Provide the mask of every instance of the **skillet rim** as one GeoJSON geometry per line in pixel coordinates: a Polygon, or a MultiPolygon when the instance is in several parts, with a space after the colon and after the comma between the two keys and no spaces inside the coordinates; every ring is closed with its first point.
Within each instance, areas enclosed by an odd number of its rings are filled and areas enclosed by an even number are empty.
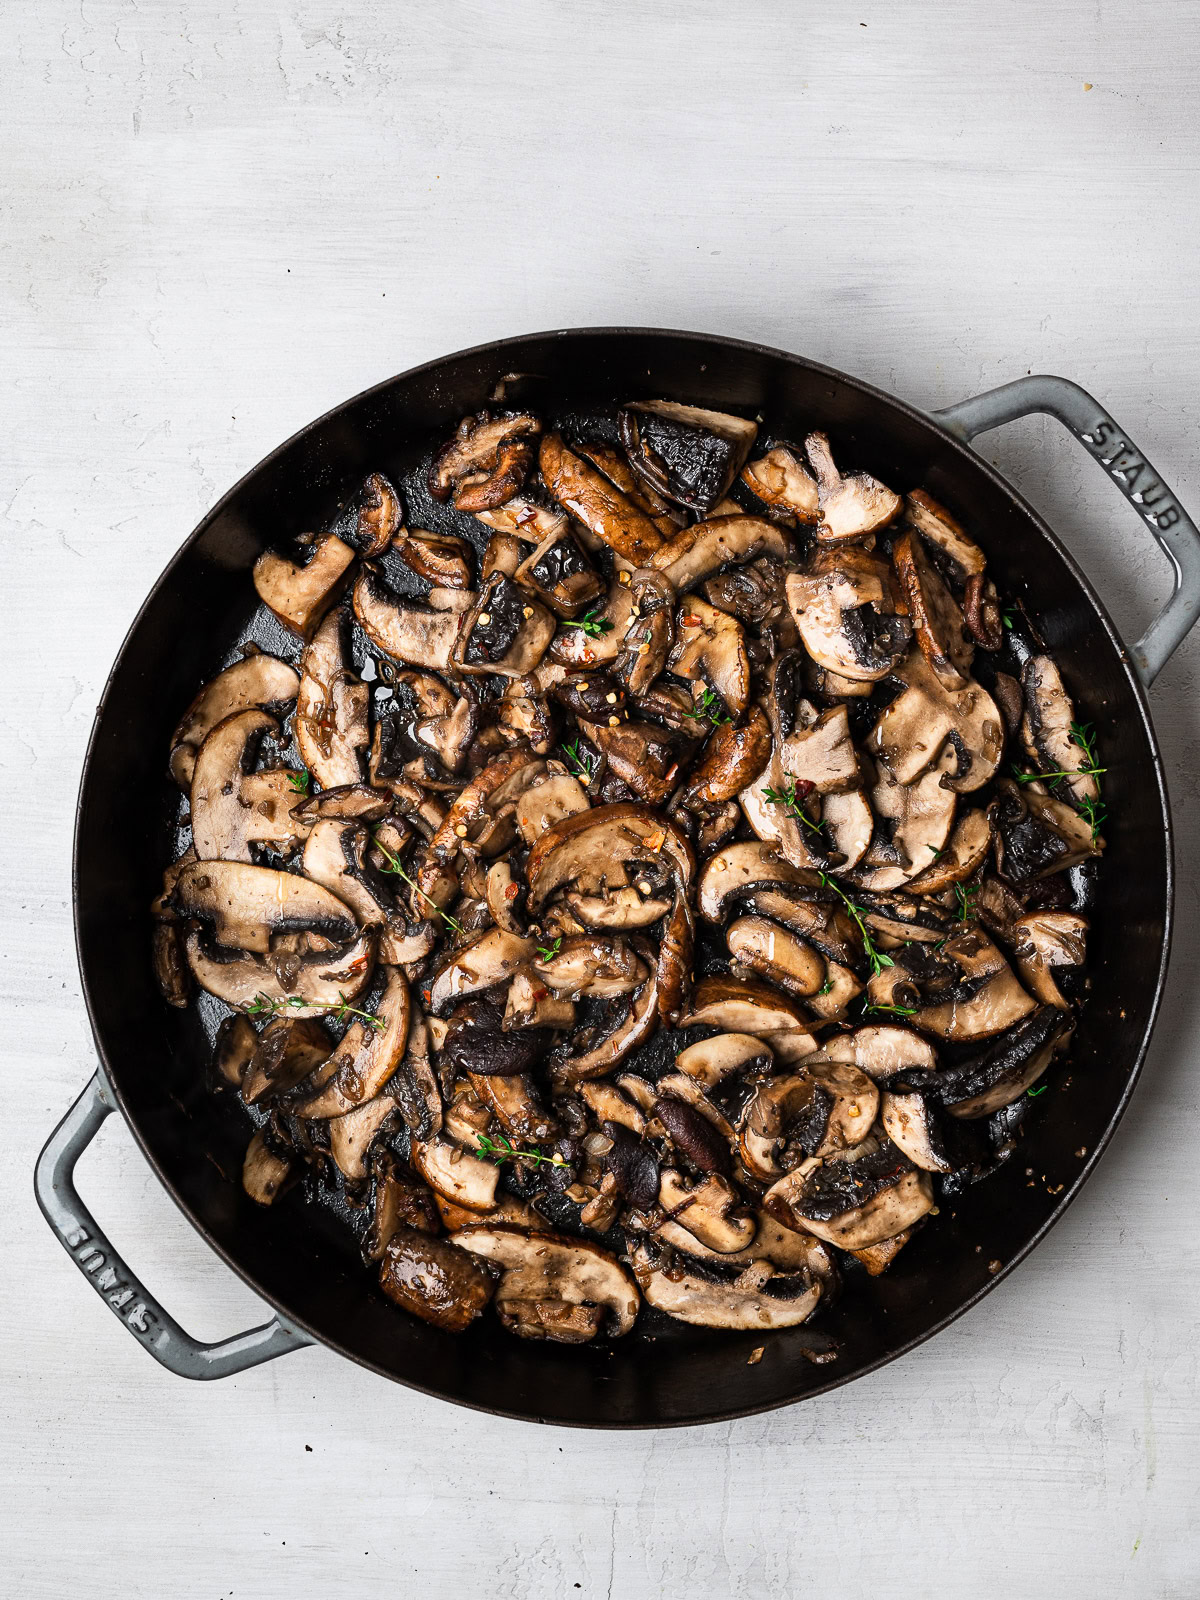
{"type": "Polygon", "coordinates": [[[821,1396],[877,1371],[930,1340],[970,1310],[1023,1262],[1062,1218],[1108,1149],[1140,1079],[1163,999],[1174,928],[1175,872],[1174,830],[1162,756],[1155,733],[1146,690],[1102,600],[1068,548],[1040,514],[1001,472],[928,412],[851,374],[774,346],[694,330],[629,326],[550,329],[509,336],[440,355],[367,387],[308,422],[251,467],[221,496],[173,553],[143,599],[118,648],[98,702],[81,769],[72,845],[72,910],[76,955],[84,1002],[103,1077],[145,1160],[178,1209],[214,1253],[288,1324],[318,1344],[392,1382],[465,1409],[519,1421],[582,1429],[629,1431],[702,1426],[766,1413],[821,1396]],[[1077,1175],[1030,1238],[978,1289],[927,1329],[853,1371],[835,1373],[804,1392],[758,1404],[701,1410],[689,1417],[631,1421],[549,1417],[470,1401],[405,1377],[347,1348],[292,1311],[238,1262],[195,1214],[163,1170],[130,1109],[101,1034],[82,944],[79,885],[84,866],[81,844],[85,804],[109,694],[129,648],[150,609],[188,551],[246,487],[289,449],[351,408],[398,385],[470,357],[496,356],[539,339],[595,340],[632,337],[684,340],[711,350],[748,352],[849,386],[885,411],[894,410],[948,444],[968,477],[977,471],[1008,498],[1058,554],[1090,605],[1112,647],[1134,698],[1148,747],[1161,816],[1164,857],[1164,909],[1161,948],[1144,1030],[1115,1108],[1077,1175]]]}

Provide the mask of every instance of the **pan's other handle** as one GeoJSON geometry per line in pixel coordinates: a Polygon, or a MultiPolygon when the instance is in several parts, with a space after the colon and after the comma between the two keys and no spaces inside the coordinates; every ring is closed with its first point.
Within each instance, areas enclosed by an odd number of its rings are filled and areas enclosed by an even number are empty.
{"type": "Polygon", "coordinates": [[[74,1184],[75,1165],[115,1107],[102,1073],[98,1070],[47,1142],[35,1170],[35,1191],[40,1208],[72,1259],[112,1311],[161,1364],[176,1375],[192,1379],[214,1379],[234,1374],[309,1344],[311,1340],[277,1316],[265,1324],[220,1342],[203,1343],[192,1338],[143,1285],[119,1255],[80,1199],[74,1184]]]}
{"type": "Polygon", "coordinates": [[[983,432],[1036,412],[1054,417],[1076,436],[1138,511],[1173,567],[1174,585],[1170,600],[1129,653],[1142,680],[1148,687],[1200,616],[1200,531],[1151,464],[1107,411],[1078,384],[1057,376],[1033,374],[934,413],[935,420],[966,442],[983,432]]]}

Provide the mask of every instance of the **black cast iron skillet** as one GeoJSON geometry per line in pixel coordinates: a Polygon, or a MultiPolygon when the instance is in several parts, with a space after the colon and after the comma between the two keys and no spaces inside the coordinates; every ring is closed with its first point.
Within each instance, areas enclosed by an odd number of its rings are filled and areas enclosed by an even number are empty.
{"type": "Polygon", "coordinates": [[[95,1289],[162,1364],[187,1377],[221,1377],[316,1339],[388,1378],[459,1403],[524,1419],[608,1427],[652,1427],[713,1421],[780,1406],[844,1383],[916,1346],[972,1305],[1039,1241],[1077,1193],[1124,1112],[1147,1048],[1166,973],[1172,900],[1171,828],[1162,769],[1144,690],[1195,619],[1200,601],[1200,534],[1127,437],[1093,399],[1061,378],[1026,378],[932,417],[855,379],[783,352],[712,336],[634,328],[551,332],[498,342],[430,363],[373,388],[310,425],[247,475],[201,523],[155,585],[122,646],[99,708],[81,781],[75,849],[75,917],[82,984],[102,1065],[42,1153],[35,1186],[44,1214],[95,1289]],[[1083,715],[1098,727],[1111,820],[1091,952],[1092,996],[1081,1018],[1069,1070],[1058,1078],[1017,1157],[942,1213],[878,1280],[859,1278],[820,1324],[841,1346],[834,1363],[812,1365],[806,1329],[770,1334],[760,1363],[747,1364],[757,1338],[660,1323],[600,1350],[520,1342],[487,1317],[453,1337],[399,1313],[371,1283],[345,1234],[317,1208],[288,1204],[264,1211],[245,1197],[238,1182],[246,1124],[206,1090],[208,1043],[195,1011],[172,1011],[159,998],[150,969],[148,905],[160,882],[160,846],[135,796],[160,793],[164,753],[181,710],[237,637],[256,602],[248,571],[261,549],[321,525],[373,469],[399,478],[464,415],[483,406],[502,375],[531,374],[509,390],[515,404],[551,400],[585,412],[650,395],[762,414],[777,435],[828,428],[838,455],[902,489],[922,485],[959,515],[986,549],[1000,592],[1025,598],[1083,715]],[[1132,502],[1175,566],[1175,595],[1142,641],[1127,651],[1088,581],[1045,523],[966,443],[974,434],[1035,410],[1067,424],[1132,502]],[[202,1236],[279,1314],[265,1326],[210,1346],[193,1341],[129,1270],[75,1194],[72,1168],[105,1116],[119,1108],[159,1178],[202,1236]]]}

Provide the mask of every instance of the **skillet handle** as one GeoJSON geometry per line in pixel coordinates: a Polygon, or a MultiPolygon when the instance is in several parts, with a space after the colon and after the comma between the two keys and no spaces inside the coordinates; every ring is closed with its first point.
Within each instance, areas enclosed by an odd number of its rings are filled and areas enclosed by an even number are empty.
{"type": "Polygon", "coordinates": [[[1148,687],[1200,616],[1200,531],[1151,464],[1107,411],[1078,384],[1057,376],[1033,374],[933,413],[934,419],[965,442],[983,432],[1034,413],[1047,414],[1060,422],[1080,441],[1136,509],[1172,565],[1174,579],[1172,597],[1129,653],[1142,682],[1148,687]]]}
{"type": "Polygon", "coordinates": [[[50,1137],[39,1158],[35,1172],[35,1192],[41,1211],[76,1265],[124,1325],[163,1366],[178,1376],[194,1379],[213,1379],[233,1375],[313,1342],[277,1316],[265,1324],[222,1341],[206,1344],[192,1338],[129,1269],[81,1200],[74,1185],[74,1167],[115,1107],[106,1081],[99,1069],[50,1137]]]}

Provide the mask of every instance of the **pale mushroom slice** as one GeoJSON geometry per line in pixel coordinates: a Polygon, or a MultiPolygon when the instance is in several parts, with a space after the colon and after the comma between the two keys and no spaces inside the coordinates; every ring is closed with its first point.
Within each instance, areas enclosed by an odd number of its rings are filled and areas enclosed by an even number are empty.
{"type": "Polygon", "coordinates": [[[889,1077],[907,1067],[918,1067],[933,1071],[937,1070],[937,1057],[932,1043],[912,1028],[891,1024],[863,1026],[828,1042],[825,1053],[837,1058],[851,1061],[874,1080],[889,1077]]]}
{"type": "Polygon", "coordinates": [[[294,773],[285,768],[256,772],[251,770],[259,745],[266,736],[280,737],[280,724],[264,710],[252,708],[232,714],[209,732],[194,761],[190,794],[190,805],[194,849],[199,860],[252,861],[251,845],[268,845],[286,854],[305,838],[310,824],[292,811],[298,797],[294,773]]]}
{"type": "Polygon", "coordinates": [[[929,1174],[916,1168],[904,1154],[888,1141],[865,1154],[806,1163],[776,1182],[764,1197],[764,1207],[779,1223],[805,1231],[846,1250],[862,1249],[895,1236],[930,1212],[935,1202],[929,1174]]]}
{"type": "Polygon", "coordinates": [[[662,537],[650,516],[590,464],[565,445],[559,433],[549,433],[542,439],[539,450],[539,466],[543,480],[551,496],[594,535],[620,556],[638,566],[644,565],[663,544],[662,537]]]}
{"type": "Polygon", "coordinates": [[[317,1075],[319,1083],[315,1093],[297,1105],[296,1114],[304,1118],[323,1119],[339,1116],[374,1098],[389,1082],[404,1056],[411,1014],[409,991],[403,972],[390,967],[384,991],[372,1012],[357,1012],[338,1047],[317,1075]]]}
{"type": "Polygon", "coordinates": [[[536,975],[555,992],[577,999],[587,996],[606,999],[629,993],[645,984],[650,968],[630,942],[619,937],[604,938],[593,934],[563,936],[556,940],[552,955],[539,957],[534,968],[536,975]]]}
{"type": "Polygon", "coordinates": [[[909,783],[898,782],[887,768],[881,768],[878,782],[869,790],[871,810],[882,824],[855,874],[862,886],[876,892],[902,887],[926,868],[947,847],[956,814],[956,795],[943,781],[943,774],[936,769],[925,772],[909,783]]]}
{"type": "Polygon", "coordinates": [[[646,564],[654,571],[663,574],[678,592],[691,588],[726,565],[747,563],[764,554],[784,561],[792,555],[792,546],[785,532],[769,521],[742,513],[714,517],[682,530],[653,553],[646,564]]]}
{"type": "MultiPolygon", "coordinates": [[[[931,840],[925,842],[931,862],[903,885],[904,892],[912,895],[935,896],[972,877],[984,863],[991,846],[992,831],[987,811],[976,809],[961,814],[943,847],[935,847],[931,840]]],[[[921,865],[919,858],[913,864],[921,865]]]]}
{"type": "Polygon", "coordinates": [[[1070,1008],[1055,977],[1055,969],[1080,969],[1086,960],[1086,947],[1089,925],[1087,917],[1069,912],[1040,911],[1024,915],[1014,923],[1012,943],[1019,974],[1028,988],[1041,1003],[1065,1010],[1070,1008]]]}
{"type": "Polygon", "coordinates": [[[180,872],[171,901],[181,916],[195,918],[210,925],[217,946],[266,955],[277,935],[308,932],[340,945],[354,938],[358,925],[348,906],[329,891],[299,875],[240,862],[205,860],[192,863],[180,872]]]}
{"type": "Polygon", "coordinates": [[[897,674],[906,687],[886,708],[867,740],[870,749],[888,769],[897,783],[910,784],[927,771],[949,762],[953,769],[944,773],[944,785],[958,793],[972,792],[994,778],[1004,751],[1005,733],[1001,713],[990,695],[973,680],[960,690],[947,689],[936,677],[920,651],[912,651],[897,674]]]}
{"type": "Polygon", "coordinates": [[[380,1286],[384,1293],[403,1309],[445,1331],[461,1332],[480,1314],[491,1298],[493,1284],[489,1275],[472,1256],[458,1248],[458,1244],[406,1225],[396,1226],[384,1250],[380,1270],[380,1286]]]}
{"type": "Polygon", "coordinates": [[[881,1095],[880,1114],[881,1125],[891,1141],[917,1168],[931,1172],[946,1173],[953,1170],[955,1164],[947,1148],[935,1109],[929,1097],[918,1091],[886,1091],[881,1095]]]}
{"type": "Polygon", "coordinates": [[[493,1300],[502,1324],[520,1336],[570,1343],[585,1342],[601,1332],[615,1338],[631,1331],[640,1304],[636,1283],[613,1256],[589,1241],[548,1232],[531,1232],[503,1224],[481,1224],[460,1229],[455,1236],[456,1244],[494,1266],[502,1275],[493,1300]]]}
{"type": "Polygon", "coordinates": [[[727,1032],[714,1035],[684,1048],[675,1057],[675,1072],[689,1076],[705,1089],[713,1089],[728,1078],[752,1068],[768,1069],[773,1063],[773,1051],[764,1040],[748,1033],[727,1032]]]}
{"type": "Polygon", "coordinates": [[[570,999],[556,995],[527,968],[519,968],[508,986],[503,1022],[506,1031],[517,1031],[543,1028],[569,1030],[574,1027],[576,1015],[574,1003],[570,999]]]}
{"type": "Polygon", "coordinates": [[[803,570],[789,572],[785,586],[788,605],[808,655],[822,667],[852,681],[878,681],[894,670],[907,654],[912,638],[912,623],[899,613],[892,594],[889,569],[884,561],[858,548],[820,549],[803,570]]]}
{"type": "Polygon", "coordinates": [[[705,865],[697,884],[697,907],[703,918],[718,923],[726,922],[735,901],[744,896],[759,891],[820,890],[820,874],[816,871],[792,866],[766,841],[739,841],[719,849],[705,865]]]}
{"type": "Polygon", "coordinates": [[[780,765],[785,775],[799,784],[811,786],[811,791],[823,795],[840,794],[863,787],[863,775],[851,732],[846,705],[833,706],[819,714],[805,702],[807,713],[804,721],[798,722],[782,740],[780,751],[780,765]]]}
{"type": "Polygon", "coordinates": [[[701,979],[696,985],[690,1010],[679,1026],[710,1025],[726,1031],[768,1036],[795,1031],[811,1035],[815,1026],[799,1002],[762,982],[731,977],[711,976],[701,979]]]}
{"type": "Polygon", "coordinates": [[[428,918],[413,925],[397,913],[392,896],[384,889],[382,879],[367,862],[372,837],[367,827],[355,821],[327,818],[316,821],[305,845],[302,859],[305,876],[339,897],[354,913],[361,927],[374,926],[379,929],[379,958],[386,964],[399,966],[430,954],[438,936],[428,918]]]}
{"type": "Polygon", "coordinates": [[[934,958],[917,957],[920,946],[895,951],[893,965],[875,974],[867,985],[870,1004],[909,1013],[914,1026],[925,1032],[950,1041],[965,1042],[1000,1034],[1035,1010],[1035,1001],[1025,992],[1001,951],[984,933],[971,926],[949,938],[934,958]],[[934,977],[914,977],[913,962],[937,961],[934,977]]]}
{"type": "Polygon", "coordinates": [[[681,600],[678,613],[675,645],[667,662],[670,672],[699,685],[702,694],[705,684],[716,691],[733,717],[738,719],[747,708],[750,685],[750,666],[743,628],[737,620],[694,594],[681,600]]]}
{"type": "Polygon", "coordinates": [[[396,553],[408,568],[435,587],[468,591],[471,587],[472,551],[467,541],[456,535],[437,534],[424,529],[409,529],[395,547],[396,553]]]}
{"type": "Polygon", "coordinates": [[[741,474],[741,481],[777,515],[806,524],[816,522],[820,517],[818,485],[791,449],[783,445],[777,445],[760,458],[747,464],[741,474]]]}
{"type": "Polygon", "coordinates": [[[949,689],[959,690],[967,685],[974,656],[974,646],[969,636],[965,617],[957,602],[926,556],[919,534],[910,529],[902,533],[893,546],[892,559],[919,647],[935,676],[949,689]]]}
{"type": "Polygon", "coordinates": [[[203,687],[186,711],[172,737],[169,765],[172,776],[185,790],[190,788],[196,756],[206,737],[216,726],[237,712],[251,708],[282,707],[297,697],[299,677],[294,667],[275,656],[256,651],[226,668],[203,687]]]}
{"type": "Polygon", "coordinates": [[[821,804],[821,824],[835,852],[843,858],[838,870],[843,873],[849,872],[860,864],[870,846],[875,831],[875,818],[868,800],[860,789],[823,796],[821,804]]]}
{"type": "Polygon", "coordinates": [[[331,1156],[342,1175],[351,1183],[361,1183],[368,1175],[368,1159],[372,1146],[388,1122],[397,1112],[397,1102],[388,1093],[381,1093],[371,1100],[340,1116],[330,1119],[328,1123],[331,1156]]]}
{"type": "Polygon", "coordinates": [[[462,419],[452,439],[435,455],[427,473],[428,488],[433,498],[441,503],[453,496],[457,510],[477,513],[501,506],[519,492],[533,464],[534,443],[541,430],[540,420],[528,412],[494,417],[485,411],[462,419]]]}
{"type": "Polygon", "coordinates": [[[830,543],[861,539],[886,526],[898,516],[903,502],[899,496],[866,472],[840,473],[834,462],[828,436],[821,432],[812,432],[805,440],[805,450],[817,479],[820,519],[817,526],[817,539],[830,543]]]}
{"type": "Polygon", "coordinates": [[[253,580],[260,599],[285,626],[305,639],[310,638],[325,613],[342,592],[356,557],[356,550],[335,535],[326,533],[316,540],[307,563],[302,566],[268,550],[259,556],[253,567],[253,580]]]}
{"type": "Polygon", "coordinates": [[[628,403],[619,413],[620,435],[632,469],[657,493],[703,516],[710,515],[734,482],[757,435],[757,423],[735,415],[665,400],[628,403]]]}
{"type": "Polygon", "coordinates": [[[1076,804],[1099,799],[1100,787],[1087,752],[1079,739],[1074,708],[1057,667],[1048,655],[1029,657],[1023,669],[1024,713],[1021,725],[1021,737],[1026,752],[1037,770],[1047,775],[1049,783],[1059,773],[1070,774],[1060,781],[1076,804]]]}
{"type": "Polygon", "coordinates": [[[947,509],[922,490],[916,490],[906,496],[906,519],[926,541],[937,549],[959,581],[965,584],[970,578],[982,579],[987,559],[978,544],[968,536],[947,509]]]}
{"type": "Polygon", "coordinates": [[[411,1158],[414,1168],[434,1191],[462,1208],[477,1212],[488,1212],[495,1204],[499,1169],[494,1163],[480,1159],[442,1136],[427,1140],[412,1139],[411,1158]]]}
{"type": "Polygon", "coordinates": [[[333,611],[324,620],[303,652],[293,734],[302,760],[322,789],[359,784],[363,778],[370,735],[368,719],[370,698],[369,687],[349,670],[345,646],[343,616],[333,611]]]}
{"type": "Polygon", "coordinates": [[[732,922],[726,931],[726,940],[734,971],[750,972],[784,990],[802,997],[814,996],[826,984],[826,960],[815,949],[791,931],[760,916],[743,916],[732,922]]]}
{"type": "Polygon", "coordinates": [[[677,1320],[704,1327],[757,1332],[797,1326],[807,1321],[816,1310],[822,1295],[822,1284],[806,1272],[778,1271],[768,1260],[754,1260],[736,1271],[669,1250],[654,1252],[646,1244],[638,1244],[631,1256],[636,1280],[648,1304],[677,1320]]]}
{"type": "Polygon", "coordinates": [[[781,1273],[806,1272],[829,1294],[836,1292],[840,1277],[835,1257],[829,1247],[813,1235],[785,1227],[763,1210],[756,1211],[757,1230],[751,1244],[745,1249],[734,1252],[714,1252],[670,1219],[655,1230],[653,1239],[721,1269],[747,1266],[754,1262],[768,1262],[781,1273]]]}
{"type": "MultiPolygon", "coordinates": [[[[552,535],[565,530],[569,525],[569,518],[559,507],[546,505],[526,496],[516,495],[500,506],[473,513],[477,520],[505,540],[518,540],[530,545],[536,545],[552,535]]],[[[497,558],[506,561],[513,553],[509,545],[496,545],[493,539],[488,548],[492,565],[486,555],[480,579],[489,576],[497,558]]],[[[507,575],[512,576],[527,552],[518,544],[510,570],[504,565],[507,575]]]]}
{"type": "Polygon", "coordinates": [[[353,1002],[370,981],[375,961],[375,930],[364,931],[353,943],[341,951],[259,956],[244,952],[232,952],[210,945],[198,930],[186,935],[186,956],[190,970],[200,987],[234,1007],[246,1009],[252,1006],[284,1007],[310,1017],[325,1015],[353,1002]]]}
{"type": "Polygon", "coordinates": [[[253,1136],[248,1146],[243,1164],[242,1187],[250,1199],[263,1206],[271,1206],[282,1191],[291,1173],[293,1164],[291,1157],[281,1152],[268,1138],[267,1129],[260,1128],[253,1136]]]}
{"type": "Polygon", "coordinates": [[[534,940],[497,928],[491,928],[478,935],[469,945],[450,954],[435,971],[426,986],[427,1004],[432,1012],[440,1012],[454,1002],[493,987],[510,979],[519,968],[535,961],[536,949],[534,940]]]}
{"type": "Polygon", "coordinates": [[[353,610],[364,632],[374,645],[392,659],[421,668],[444,672],[449,666],[463,620],[461,613],[402,604],[389,592],[373,569],[364,568],[355,583],[352,593],[353,610]]]}
{"type": "Polygon", "coordinates": [[[720,1253],[739,1251],[750,1246],[757,1228],[755,1217],[731,1182],[721,1174],[709,1173],[697,1183],[690,1184],[673,1168],[662,1168],[657,1202],[667,1216],[709,1248],[720,1253]]]}
{"type": "Polygon", "coordinates": [[[515,815],[518,828],[527,847],[531,847],[556,823],[566,818],[588,810],[590,805],[586,792],[576,777],[569,773],[560,762],[551,762],[538,782],[525,789],[517,799],[515,815]]]}

